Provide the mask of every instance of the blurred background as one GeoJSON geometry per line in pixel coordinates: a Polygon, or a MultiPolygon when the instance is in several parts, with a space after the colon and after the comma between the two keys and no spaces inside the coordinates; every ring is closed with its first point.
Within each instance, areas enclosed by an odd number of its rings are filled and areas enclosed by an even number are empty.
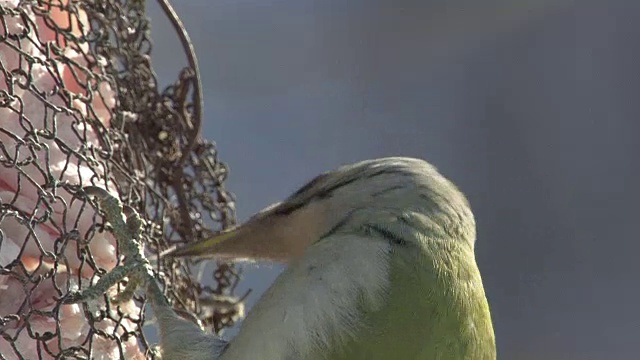
{"type": "MultiPolygon", "coordinates": [[[[242,221],[268,204],[279,201],[317,174],[346,163],[383,156],[401,155],[428,159],[467,194],[476,215],[478,227],[477,256],[492,309],[500,359],[637,359],[640,336],[638,234],[640,169],[637,158],[640,151],[640,1],[499,0],[189,0],[174,3],[193,40],[201,65],[205,102],[204,136],[217,142],[222,160],[232,168],[227,187],[237,195],[238,220],[242,221]]],[[[153,22],[154,66],[162,83],[172,81],[185,61],[174,33],[157,7],[150,1],[153,22]]],[[[247,304],[252,305],[283,268],[278,265],[247,265],[242,289],[254,288],[247,304]]]]}

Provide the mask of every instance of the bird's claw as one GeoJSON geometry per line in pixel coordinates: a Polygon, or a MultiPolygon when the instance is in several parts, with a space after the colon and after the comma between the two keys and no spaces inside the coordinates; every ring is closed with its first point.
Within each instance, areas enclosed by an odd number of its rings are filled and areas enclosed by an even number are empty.
{"type": "MultiPolygon", "coordinates": [[[[142,228],[142,220],[135,210],[128,206],[123,206],[120,200],[102,188],[94,186],[86,186],[80,194],[87,196],[95,196],[107,222],[111,224],[113,233],[117,241],[120,254],[124,256],[123,262],[100,278],[96,283],[80,292],[71,293],[65,302],[70,303],[84,302],[94,300],[106,293],[113,286],[128,278],[128,282],[124,289],[111,299],[116,304],[132,300],[135,290],[140,286],[158,286],[153,275],[153,271],[149,262],[145,257],[140,239],[142,228]],[[123,219],[122,214],[126,214],[126,223],[123,219]]],[[[158,287],[152,293],[163,298],[158,300],[166,304],[166,299],[158,287]]]]}

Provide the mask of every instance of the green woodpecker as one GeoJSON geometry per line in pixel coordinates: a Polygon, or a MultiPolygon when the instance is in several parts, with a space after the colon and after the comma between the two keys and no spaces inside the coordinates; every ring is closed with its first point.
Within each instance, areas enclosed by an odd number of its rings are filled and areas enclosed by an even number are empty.
{"type": "Polygon", "coordinates": [[[371,160],[345,166],[318,176],[285,200],[262,211],[240,226],[209,239],[177,249],[169,256],[190,256],[287,262],[288,266],[249,313],[237,336],[225,345],[218,339],[191,341],[200,344],[185,346],[185,333],[174,329],[161,329],[165,357],[182,359],[273,360],[415,360],[496,360],[496,346],[489,308],[474,253],[476,233],[474,216],[464,195],[427,162],[417,159],[396,157],[371,160]]]}

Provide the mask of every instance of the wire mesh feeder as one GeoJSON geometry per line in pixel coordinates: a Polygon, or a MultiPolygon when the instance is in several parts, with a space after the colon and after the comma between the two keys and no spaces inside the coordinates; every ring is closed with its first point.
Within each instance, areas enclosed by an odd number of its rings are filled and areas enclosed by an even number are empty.
{"type": "MultiPolygon", "coordinates": [[[[74,195],[84,186],[93,185],[107,190],[144,216],[145,225],[142,237],[150,258],[175,244],[200,238],[234,223],[232,196],[222,187],[228,171],[218,159],[215,146],[199,137],[201,99],[198,72],[191,48],[186,46],[191,66],[182,71],[175,84],[160,92],[150,65],[149,23],[142,0],[0,0],[0,103],[0,359],[118,359],[132,359],[153,356],[143,331],[145,298],[140,297],[115,307],[106,297],[94,306],[62,303],[69,292],[85,288],[120,262],[112,235],[90,202],[74,195]]],[[[243,308],[238,304],[219,308],[214,305],[231,298],[238,274],[232,265],[220,263],[214,275],[213,287],[203,287],[193,280],[190,263],[160,259],[153,265],[175,308],[191,311],[217,332],[232,324],[243,308]]],[[[176,25],[180,25],[167,3],[160,2],[176,25]]],[[[185,33],[179,32],[185,44],[189,44],[185,33]]]]}

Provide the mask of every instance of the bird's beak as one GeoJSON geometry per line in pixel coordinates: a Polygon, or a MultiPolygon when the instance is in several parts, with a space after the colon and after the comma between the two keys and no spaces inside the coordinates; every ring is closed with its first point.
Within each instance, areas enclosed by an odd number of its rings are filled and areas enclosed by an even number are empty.
{"type": "Polygon", "coordinates": [[[222,232],[204,240],[191,243],[165,254],[165,256],[178,257],[214,257],[216,253],[218,253],[220,249],[226,246],[225,242],[230,241],[238,236],[240,232],[240,226],[226,231],[222,232]]]}
{"type": "Polygon", "coordinates": [[[265,227],[254,221],[250,222],[215,235],[209,238],[186,245],[164,255],[166,256],[177,257],[187,257],[229,259],[266,260],[281,260],[271,258],[268,250],[269,242],[264,238],[271,237],[266,228],[261,234],[257,230],[265,227]]]}
{"type": "Polygon", "coordinates": [[[283,262],[288,262],[302,255],[309,245],[318,239],[321,226],[320,220],[324,214],[315,206],[308,206],[285,215],[281,215],[274,211],[274,207],[267,208],[244,224],[204,240],[192,243],[166,253],[160,256],[181,257],[206,257],[220,259],[229,259],[283,262]]]}

